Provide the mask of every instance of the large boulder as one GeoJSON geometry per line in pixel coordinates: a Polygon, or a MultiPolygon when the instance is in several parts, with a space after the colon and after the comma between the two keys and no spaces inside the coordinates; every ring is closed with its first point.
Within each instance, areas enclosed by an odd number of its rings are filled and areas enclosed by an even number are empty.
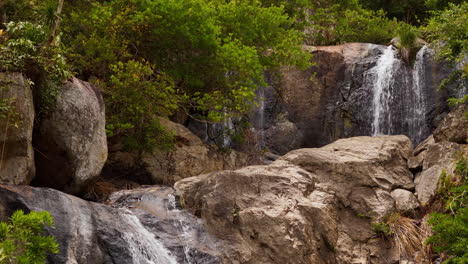
{"type": "Polygon", "coordinates": [[[413,189],[412,175],[407,166],[407,160],[411,152],[411,141],[405,136],[385,136],[383,137],[362,137],[343,139],[319,149],[300,149],[291,152],[267,166],[252,166],[233,171],[222,171],[181,180],[174,186],[183,199],[185,206],[206,221],[208,230],[216,237],[224,241],[217,246],[223,253],[224,263],[374,263],[396,263],[395,253],[397,249],[392,248],[391,243],[375,235],[371,227],[371,222],[378,221],[396,211],[395,202],[390,193],[393,189],[413,189]]]}
{"type": "Polygon", "coordinates": [[[0,73],[0,106],[9,106],[9,110],[0,109],[0,183],[9,184],[29,184],[35,175],[34,154],[32,144],[33,125],[35,116],[32,91],[26,77],[20,73],[0,73]]]}
{"type": "Polygon", "coordinates": [[[276,123],[264,131],[264,139],[267,148],[271,151],[280,155],[283,155],[292,150],[300,148],[303,142],[304,138],[301,131],[300,131],[295,124],[286,119],[276,123]]]}
{"type": "Polygon", "coordinates": [[[170,133],[174,135],[175,142],[173,150],[156,150],[151,153],[143,153],[140,158],[136,153],[128,152],[121,148],[113,149],[110,151],[108,163],[104,172],[106,177],[122,176],[124,174],[128,174],[127,179],[147,184],[150,183],[160,183],[170,185],[181,179],[215,171],[238,168],[246,165],[248,161],[246,155],[235,151],[224,153],[214,146],[205,143],[187,128],[180,124],[175,123],[160,117],[160,122],[166,129],[170,133]]]}
{"type": "Polygon", "coordinates": [[[42,117],[39,126],[35,129],[34,142],[36,153],[36,159],[37,175],[35,185],[49,187],[70,192],[77,192],[88,181],[98,176],[107,158],[107,145],[105,129],[105,109],[103,99],[99,90],[92,84],[73,78],[61,87],[56,104],[53,109],[42,117]]]}
{"type": "Polygon", "coordinates": [[[458,106],[455,110],[451,111],[443,120],[434,132],[434,139],[438,142],[444,141],[448,141],[457,143],[462,144],[466,144],[468,139],[468,119],[466,114],[468,111],[468,104],[463,104],[458,106]]]}
{"type": "Polygon", "coordinates": [[[455,162],[459,157],[461,155],[468,155],[468,146],[446,141],[435,143],[434,141],[428,140],[416,148],[422,150],[415,156],[420,158],[422,164],[421,171],[416,174],[415,183],[417,197],[422,206],[426,206],[430,205],[430,203],[436,196],[439,185],[440,178],[443,172],[450,173],[453,171],[455,162]]]}
{"type": "Polygon", "coordinates": [[[48,263],[55,264],[69,263],[74,264],[100,263],[105,264],[119,263],[132,264],[142,264],[159,263],[163,264],[201,263],[212,264],[219,263],[215,246],[216,242],[204,231],[203,223],[187,212],[182,211],[172,188],[158,187],[113,193],[107,205],[88,202],[52,189],[0,185],[0,221],[6,221],[13,212],[20,209],[26,212],[48,210],[54,219],[55,229],[47,229],[47,233],[55,237],[59,245],[60,252],[49,256],[48,263]]]}

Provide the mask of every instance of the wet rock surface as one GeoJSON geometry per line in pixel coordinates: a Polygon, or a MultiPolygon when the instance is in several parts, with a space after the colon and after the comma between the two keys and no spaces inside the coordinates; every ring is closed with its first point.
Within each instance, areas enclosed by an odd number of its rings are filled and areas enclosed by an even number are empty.
{"type": "Polygon", "coordinates": [[[136,264],[165,263],[219,263],[214,250],[214,243],[204,232],[202,222],[186,212],[181,211],[174,198],[172,189],[166,187],[162,188],[156,187],[115,193],[107,205],[88,202],[52,189],[30,187],[26,186],[12,186],[0,185],[0,220],[5,221],[16,210],[21,209],[27,212],[31,210],[37,211],[48,210],[54,218],[56,229],[48,229],[48,233],[55,236],[60,246],[60,254],[49,256],[49,263],[75,263],[79,264],[98,263],[108,264],[115,263],[136,264]],[[188,232],[190,237],[184,237],[188,232]]]}
{"type": "MultiPolygon", "coordinates": [[[[318,147],[323,146],[341,138],[372,135],[372,128],[373,112],[372,108],[375,82],[375,66],[387,47],[379,45],[360,43],[350,43],[336,46],[306,47],[313,55],[313,61],[317,64],[304,71],[291,68],[283,69],[280,84],[272,84],[276,89],[265,89],[265,129],[272,127],[284,116],[297,127],[304,137],[299,147],[318,147]]],[[[436,62],[431,49],[426,48],[419,58],[421,66],[417,76],[413,76],[415,69],[398,55],[397,62],[393,67],[397,78],[392,78],[392,98],[387,115],[391,121],[385,125],[386,130],[385,134],[397,135],[402,134],[409,136],[414,144],[418,144],[431,133],[449,111],[446,101],[449,97],[455,97],[458,90],[451,87],[443,91],[436,90],[440,81],[449,76],[451,69],[443,63],[436,62]],[[423,104],[419,110],[413,109],[416,100],[413,86],[417,81],[421,89],[420,99],[423,104]],[[416,111],[421,111],[419,119],[411,116],[416,111]],[[414,133],[413,129],[420,129],[422,132],[414,133]]],[[[271,137],[266,145],[275,145],[276,138],[271,137]]],[[[464,132],[455,132],[459,134],[464,132]]]]}

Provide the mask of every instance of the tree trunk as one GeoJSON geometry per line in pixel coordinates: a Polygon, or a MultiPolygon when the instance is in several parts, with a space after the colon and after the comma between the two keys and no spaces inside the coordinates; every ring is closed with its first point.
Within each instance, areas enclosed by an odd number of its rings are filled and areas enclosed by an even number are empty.
{"type": "Polygon", "coordinates": [[[60,25],[61,18],[60,15],[61,15],[64,2],[64,0],[58,0],[58,5],[57,10],[55,16],[56,14],[55,22],[51,30],[50,37],[50,43],[53,44],[57,32],[60,25]]]}

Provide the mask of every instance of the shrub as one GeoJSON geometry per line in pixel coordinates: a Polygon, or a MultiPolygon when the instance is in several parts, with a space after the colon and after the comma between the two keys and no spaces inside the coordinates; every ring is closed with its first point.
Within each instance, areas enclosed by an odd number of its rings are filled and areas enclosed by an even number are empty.
{"type": "Polygon", "coordinates": [[[467,263],[468,259],[468,253],[467,249],[468,241],[468,209],[466,206],[468,203],[468,158],[462,155],[456,163],[455,171],[455,175],[450,175],[445,172],[442,173],[438,192],[441,199],[446,205],[444,213],[432,213],[428,221],[432,228],[433,234],[426,241],[427,244],[431,245],[436,252],[448,254],[450,257],[443,263],[467,263]]]}
{"type": "Polygon", "coordinates": [[[405,23],[400,23],[397,32],[400,39],[401,48],[405,48],[410,49],[414,47],[417,36],[417,32],[416,28],[409,24],[405,23]]]}
{"type": "Polygon", "coordinates": [[[309,16],[310,24],[307,29],[308,33],[306,41],[310,45],[326,45],[339,44],[349,42],[364,42],[380,44],[387,44],[392,38],[398,26],[397,20],[391,20],[385,17],[384,11],[373,11],[364,9],[359,5],[355,5],[347,8],[338,4],[327,7],[316,7],[309,16]]]}
{"type": "Polygon", "coordinates": [[[107,84],[104,84],[107,103],[107,123],[106,128],[109,136],[122,136],[125,147],[130,150],[152,151],[156,146],[160,149],[167,149],[171,147],[172,143],[172,137],[159,123],[158,116],[168,116],[177,106],[177,97],[173,82],[169,77],[161,73],[156,73],[151,65],[145,61],[141,62],[131,60],[126,63],[120,62],[111,66],[113,74],[107,84]]]}
{"type": "Polygon", "coordinates": [[[389,226],[388,223],[384,222],[374,222],[376,223],[372,223],[372,230],[378,235],[386,237],[392,235],[392,231],[389,226]]]}
{"type": "Polygon", "coordinates": [[[70,72],[65,61],[63,48],[60,42],[60,37],[56,37],[53,45],[48,42],[48,29],[42,25],[29,22],[10,22],[6,24],[6,30],[4,34],[0,35],[0,70],[17,71],[25,73],[29,78],[33,79],[37,83],[32,82],[40,93],[38,93],[38,109],[40,113],[49,111],[55,104],[56,97],[58,96],[58,88],[60,84],[71,76],[70,72]]]}
{"type": "Polygon", "coordinates": [[[53,219],[49,213],[45,211],[41,212],[35,212],[33,211],[26,215],[21,209],[13,213],[8,223],[4,222],[0,222],[0,263],[35,264],[41,264],[46,263],[47,255],[49,253],[59,253],[59,248],[54,237],[44,235],[45,231],[45,227],[54,227],[53,219]]]}

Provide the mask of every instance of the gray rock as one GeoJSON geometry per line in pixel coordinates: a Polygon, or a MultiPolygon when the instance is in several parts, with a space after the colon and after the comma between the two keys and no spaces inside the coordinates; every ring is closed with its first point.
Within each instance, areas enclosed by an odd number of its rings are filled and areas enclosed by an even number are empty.
{"type": "Polygon", "coordinates": [[[21,73],[0,73],[0,102],[4,100],[12,106],[12,111],[4,118],[0,117],[0,183],[9,184],[29,184],[35,175],[34,154],[32,144],[33,125],[35,117],[32,92],[27,80],[21,73]]]}
{"type": "Polygon", "coordinates": [[[302,132],[298,129],[296,125],[288,120],[281,120],[271,127],[264,131],[265,140],[267,144],[267,148],[272,151],[280,155],[283,155],[292,150],[297,149],[301,147],[303,143],[303,137],[302,132]]]}
{"type": "Polygon", "coordinates": [[[441,174],[444,169],[443,166],[435,165],[423,171],[418,177],[416,187],[416,191],[418,199],[422,206],[426,206],[430,203],[437,193],[439,180],[441,174]]]}
{"type": "Polygon", "coordinates": [[[77,192],[88,181],[99,175],[107,157],[107,145],[105,129],[105,111],[104,104],[101,94],[97,88],[89,83],[74,78],[61,88],[56,105],[51,112],[46,114],[42,119],[35,135],[35,139],[37,174],[37,185],[51,187],[69,192],[77,192]]]}
{"type": "Polygon", "coordinates": [[[415,185],[418,199],[422,206],[428,206],[435,196],[439,187],[439,181],[441,173],[445,171],[450,174],[453,170],[454,164],[460,155],[464,155],[468,154],[468,146],[446,141],[443,141],[436,143],[433,137],[431,136],[419,145],[412,153],[417,156],[410,158],[409,162],[408,162],[410,169],[417,167],[414,171],[416,172],[415,185]]]}
{"type": "Polygon", "coordinates": [[[48,210],[54,219],[55,229],[48,229],[47,233],[54,236],[59,244],[60,252],[49,256],[48,263],[55,264],[69,263],[80,264],[96,263],[111,264],[115,263],[136,264],[147,264],[151,263],[172,264],[204,263],[209,264],[219,263],[218,254],[215,246],[216,242],[204,231],[203,222],[197,219],[189,213],[181,209],[173,190],[166,187],[156,187],[118,192],[113,194],[107,205],[88,202],[52,189],[36,188],[25,186],[10,186],[0,185],[0,220],[5,221],[16,210],[21,209],[26,212],[31,210],[38,211],[48,210]]]}
{"type": "Polygon", "coordinates": [[[462,104],[448,114],[439,125],[434,132],[434,138],[436,142],[447,141],[453,142],[461,144],[466,144],[468,137],[468,120],[466,114],[468,111],[468,104],[462,104]]]}
{"type": "Polygon", "coordinates": [[[406,190],[400,189],[396,189],[390,193],[392,197],[395,201],[397,210],[404,213],[409,212],[414,212],[419,207],[419,203],[417,199],[412,192],[406,190]]]}
{"type": "Polygon", "coordinates": [[[398,188],[410,189],[414,187],[412,179],[413,177],[407,166],[407,160],[411,153],[412,142],[405,136],[382,136],[378,137],[357,137],[338,140],[333,143],[321,148],[302,149],[293,151],[284,156],[277,161],[286,161],[301,167],[319,176],[319,182],[327,184],[341,193],[342,198],[347,197],[354,187],[359,186],[374,187],[389,191],[398,188]]]}

